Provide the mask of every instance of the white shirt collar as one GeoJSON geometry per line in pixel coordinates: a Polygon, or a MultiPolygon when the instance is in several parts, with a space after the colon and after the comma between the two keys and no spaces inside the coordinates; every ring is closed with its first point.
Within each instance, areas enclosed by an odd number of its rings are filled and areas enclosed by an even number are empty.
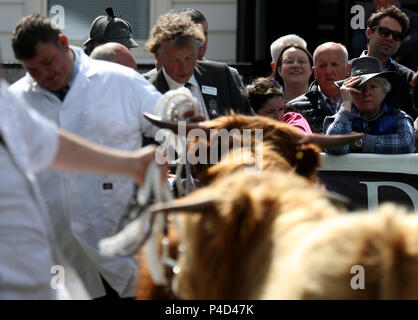
{"type": "MultiPolygon", "coordinates": [[[[205,104],[202,94],[200,90],[200,87],[194,75],[194,74],[189,78],[188,82],[194,86],[196,90],[191,90],[192,93],[198,101],[201,114],[205,115],[205,119],[209,120],[210,118],[207,110],[205,104]]],[[[166,72],[164,68],[162,68],[163,72],[169,88],[170,90],[174,90],[180,87],[184,86],[184,84],[181,84],[172,79],[166,72]]]]}
{"type": "MultiPolygon", "coordinates": [[[[170,90],[176,89],[180,87],[184,86],[184,83],[179,83],[172,79],[165,70],[164,67],[162,68],[164,76],[167,82],[168,86],[170,90]]],[[[189,79],[187,82],[191,83],[194,86],[199,87],[199,85],[194,75],[194,73],[189,79]]]]}

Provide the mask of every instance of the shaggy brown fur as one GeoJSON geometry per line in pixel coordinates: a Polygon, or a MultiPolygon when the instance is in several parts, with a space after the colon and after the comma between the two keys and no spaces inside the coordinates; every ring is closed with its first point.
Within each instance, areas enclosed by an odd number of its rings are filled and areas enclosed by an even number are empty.
{"type": "MultiPolygon", "coordinates": [[[[299,172],[312,180],[315,180],[316,174],[316,170],[320,164],[319,148],[311,144],[307,145],[303,145],[299,143],[302,139],[302,135],[292,127],[264,117],[250,117],[235,115],[231,116],[218,118],[208,123],[208,127],[215,129],[225,129],[229,131],[233,128],[244,129],[251,129],[253,133],[255,129],[263,129],[263,159],[262,170],[269,168],[278,168],[288,171],[294,171],[295,164],[298,165],[299,172]],[[304,155],[300,160],[295,159],[295,155],[297,151],[302,151],[304,155]]],[[[228,176],[232,173],[245,167],[249,167],[253,168],[255,165],[255,144],[254,139],[251,144],[252,150],[242,149],[242,161],[235,163],[231,163],[232,155],[227,159],[226,155],[215,165],[210,167],[199,165],[195,166],[201,185],[207,185],[212,181],[219,178],[228,176]]],[[[152,299],[173,299],[174,297],[170,289],[162,286],[156,286],[153,282],[142,251],[137,253],[137,260],[139,265],[136,297],[141,300],[152,299]]],[[[176,259],[178,242],[176,231],[170,219],[169,221],[170,256],[176,259]]],[[[171,279],[171,271],[167,270],[167,277],[171,279]]],[[[209,151],[210,144],[205,144],[209,151]]]]}
{"type": "Polygon", "coordinates": [[[335,217],[331,219],[326,219],[299,240],[295,250],[283,259],[282,270],[288,276],[282,280],[280,287],[266,286],[265,296],[290,299],[418,299],[418,221],[416,215],[409,215],[402,209],[393,205],[384,205],[376,212],[370,214],[366,212],[335,217]],[[364,271],[364,289],[358,288],[354,290],[350,283],[359,284],[358,279],[354,278],[358,271],[351,272],[352,266],[361,266],[364,271]]]}
{"type": "MultiPolygon", "coordinates": [[[[263,162],[259,170],[264,170],[273,168],[296,173],[307,178],[311,181],[316,181],[316,171],[320,164],[320,149],[315,145],[311,143],[306,143],[306,137],[298,129],[277,121],[265,117],[257,116],[250,117],[241,115],[234,115],[217,118],[209,122],[204,123],[206,127],[212,129],[225,129],[229,132],[233,129],[237,129],[242,133],[244,129],[251,129],[252,135],[251,150],[246,149],[242,149],[242,160],[237,163],[231,163],[232,156],[223,155],[219,152],[220,157],[218,163],[210,167],[198,164],[194,168],[200,181],[201,186],[208,185],[215,180],[227,177],[229,175],[244,168],[252,168],[258,163],[255,157],[257,154],[254,133],[256,129],[263,129],[262,156],[263,162]]],[[[137,285],[138,290],[136,296],[140,299],[161,299],[172,298],[168,293],[167,288],[157,288],[153,283],[146,265],[143,258],[143,254],[139,251],[138,258],[140,267],[139,271],[140,275],[137,285]]],[[[209,142],[200,141],[197,143],[204,143],[204,148],[207,148],[207,154],[210,155],[210,147],[213,141],[209,142]]],[[[173,239],[170,243],[170,250],[174,252],[177,245],[177,241],[173,239]]],[[[175,229],[171,226],[169,237],[172,237],[171,232],[176,233],[175,229]]],[[[232,138],[229,141],[229,150],[231,150],[233,143],[232,138]]],[[[289,180],[284,184],[292,184],[289,180]]],[[[230,255],[229,258],[233,259],[234,255],[230,255]]],[[[173,258],[178,257],[173,253],[173,258]]],[[[195,150],[199,149],[195,146],[195,150]]],[[[235,287],[231,286],[231,290],[235,287]]]]}
{"type": "Polygon", "coordinates": [[[270,170],[256,175],[251,175],[240,172],[214,182],[212,186],[198,190],[179,202],[186,202],[193,199],[206,198],[209,194],[219,200],[214,203],[211,213],[205,212],[198,214],[185,213],[181,215],[182,223],[182,236],[187,251],[180,256],[179,264],[181,271],[174,279],[176,293],[183,299],[376,299],[384,298],[403,299],[418,299],[418,218],[414,215],[408,216],[403,210],[393,206],[385,206],[375,213],[358,213],[347,215],[340,215],[309,182],[293,174],[270,170]],[[362,265],[365,269],[365,290],[353,290],[349,284],[354,275],[349,272],[354,265],[362,265]]]}
{"type": "Polygon", "coordinates": [[[181,298],[190,299],[250,299],[259,298],[274,261],[278,257],[274,255],[279,245],[283,254],[287,251],[285,244],[291,245],[296,240],[294,234],[295,230],[302,232],[325,217],[336,214],[336,212],[323,197],[318,188],[312,188],[309,182],[291,173],[285,173],[272,170],[253,175],[238,171],[230,176],[217,180],[209,187],[198,190],[183,200],[203,198],[211,195],[220,199],[209,213],[182,215],[182,235],[185,241],[186,251],[179,259],[181,271],[177,279],[177,292],[181,298]]]}
{"type": "MultiPolygon", "coordinates": [[[[312,144],[305,144],[303,134],[297,129],[293,127],[266,117],[256,116],[233,115],[216,118],[204,124],[210,129],[224,129],[230,132],[234,129],[238,129],[242,133],[244,129],[250,129],[252,133],[251,149],[254,156],[256,144],[254,134],[256,129],[263,129],[263,148],[267,148],[277,153],[276,162],[277,167],[285,169],[294,168],[297,174],[304,176],[312,180],[316,180],[316,171],[320,164],[320,149],[316,146],[312,144]]],[[[199,179],[205,180],[207,166],[198,164],[194,167],[199,179]]],[[[210,147],[214,140],[207,144],[207,154],[210,155],[210,147]]],[[[229,139],[229,149],[231,149],[233,141],[229,139]]],[[[220,159],[222,156],[219,150],[220,159]]]]}

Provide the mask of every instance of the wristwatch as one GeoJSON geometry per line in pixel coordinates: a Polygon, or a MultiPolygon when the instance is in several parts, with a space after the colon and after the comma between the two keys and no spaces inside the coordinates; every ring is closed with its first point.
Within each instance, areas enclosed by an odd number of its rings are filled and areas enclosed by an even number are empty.
{"type": "Polygon", "coordinates": [[[362,148],[363,138],[361,138],[359,139],[354,142],[354,146],[358,149],[361,149],[362,148]]]}

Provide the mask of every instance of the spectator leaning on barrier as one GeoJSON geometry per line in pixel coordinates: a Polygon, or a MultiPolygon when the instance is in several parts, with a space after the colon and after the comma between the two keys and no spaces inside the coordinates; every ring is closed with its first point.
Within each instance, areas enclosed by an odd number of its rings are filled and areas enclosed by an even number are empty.
{"type": "Polygon", "coordinates": [[[348,53],[346,49],[342,44],[332,42],[328,42],[318,46],[314,53],[313,58],[314,65],[312,69],[316,80],[311,84],[308,92],[288,102],[288,105],[293,107],[304,116],[310,125],[313,132],[322,133],[323,122],[326,116],[330,116],[336,113],[337,109],[337,104],[340,98],[340,89],[333,82],[344,79],[349,75],[350,70],[350,66],[348,62],[348,53]]]}
{"type": "Polygon", "coordinates": [[[134,57],[130,51],[124,46],[118,43],[114,42],[110,42],[105,44],[97,46],[93,51],[90,56],[92,59],[96,59],[108,61],[117,63],[131,68],[137,71],[137,65],[134,57]]]}
{"type": "MultiPolygon", "coordinates": [[[[69,46],[67,38],[51,20],[38,14],[32,14],[21,19],[13,30],[12,45],[16,57],[28,72],[25,76],[11,86],[10,90],[60,127],[97,143],[126,150],[136,150],[142,146],[143,134],[153,138],[158,129],[150,124],[143,116],[144,112],[154,113],[154,109],[162,95],[137,72],[129,68],[105,61],[90,59],[81,48],[69,46]]],[[[50,213],[58,239],[59,244],[80,275],[93,298],[108,296],[133,297],[137,265],[135,258],[118,256],[110,258],[100,256],[98,248],[98,242],[109,235],[117,224],[134,190],[134,181],[130,178],[111,175],[76,175],[47,170],[38,175],[40,185],[50,213]]]]}
{"type": "Polygon", "coordinates": [[[85,48],[85,54],[90,55],[94,48],[99,45],[109,42],[117,42],[123,45],[129,49],[134,47],[138,47],[138,45],[134,40],[132,36],[132,28],[130,24],[126,21],[122,19],[115,16],[112,8],[110,7],[106,9],[107,16],[99,16],[95,18],[91,25],[90,36],[83,44],[85,48]]]}
{"type": "Polygon", "coordinates": [[[347,145],[324,150],[333,154],[342,154],[350,152],[359,152],[389,154],[412,153],[414,149],[413,119],[401,110],[384,103],[384,99],[387,93],[399,86],[400,81],[398,73],[390,71],[383,71],[380,61],[372,56],[352,59],[350,78],[336,82],[341,88],[342,103],[339,111],[333,116],[324,118],[324,130],[327,135],[346,134],[353,132],[364,132],[364,138],[353,145],[347,145]]]}
{"type": "Polygon", "coordinates": [[[398,63],[391,58],[396,53],[400,46],[404,37],[407,35],[410,26],[408,17],[400,10],[394,6],[383,8],[371,15],[367,22],[366,37],[368,41],[367,50],[362,53],[361,57],[366,56],[374,57],[379,59],[384,70],[397,72],[400,76],[400,87],[388,94],[385,101],[391,106],[402,109],[412,117],[415,118],[418,114],[413,108],[410,97],[410,85],[414,71],[398,63]]]}
{"type": "Polygon", "coordinates": [[[283,90],[276,82],[269,78],[263,78],[261,77],[254,80],[251,84],[246,86],[245,92],[249,99],[252,108],[258,115],[265,116],[288,124],[296,127],[306,133],[312,133],[308,123],[301,114],[288,110],[288,108],[283,97],[283,90]]]}

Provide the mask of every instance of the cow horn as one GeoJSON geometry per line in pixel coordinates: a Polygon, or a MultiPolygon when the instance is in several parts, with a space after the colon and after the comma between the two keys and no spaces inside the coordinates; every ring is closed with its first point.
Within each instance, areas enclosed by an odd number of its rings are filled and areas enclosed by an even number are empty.
{"type": "MultiPolygon", "coordinates": [[[[179,130],[179,122],[173,121],[163,120],[159,117],[146,112],[145,111],[144,116],[145,118],[152,123],[157,126],[164,129],[168,129],[172,130],[175,134],[178,134],[179,130]]],[[[190,131],[194,129],[198,129],[203,130],[208,136],[210,131],[210,130],[205,124],[205,122],[190,122],[186,124],[186,135],[190,131]]]]}
{"type": "Polygon", "coordinates": [[[326,190],[325,192],[324,190],[324,195],[331,201],[338,204],[343,204],[341,205],[347,206],[351,204],[351,200],[347,197],[343,195],[332,191],[326,190]]]}
{"type": "Polygon", "coordinates": [[[169,202],[156,204],[149,207],[149,213],[160,213],[172,211],[193,212],[206,212],[204,211],[212,212],[216,205],[217,201],[214,197],[206,197],[201,199],[185,201],[186,200],[176,200],[169,202]]]}
{"type": "Polygon", "coordinates": [[[300,142],[304,144],[311,143],[316,145],[323,149],[333,147],[354,143],[356,141],[364,137],[364,133],[353,133],[345,135],[334,135],[328,136],[320,134],[308,134],[304,136],[300,142]]]}

